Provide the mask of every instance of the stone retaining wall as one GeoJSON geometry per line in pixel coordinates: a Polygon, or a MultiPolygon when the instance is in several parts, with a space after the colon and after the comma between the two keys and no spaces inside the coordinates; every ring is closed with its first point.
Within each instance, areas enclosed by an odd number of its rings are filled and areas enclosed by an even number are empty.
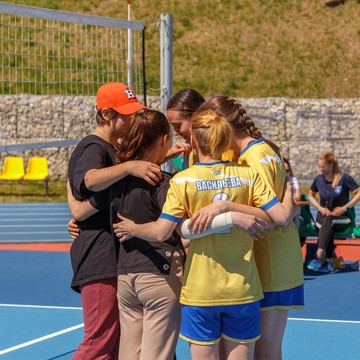
{"type": "MultiPolygon", "coordinates": [[[[284,155],[290,159],[295,175],[299,178],[300,182],[308,184],[318,172],[316,161],[317,156],[324,151],[331,150],[337,155],[342,170],[348,173],[360,182],[360,168],[357,162],[360,157],[360,99],[298,99],[276,98],[238,98],[265,137],[279,145],[284,155]]],[[[79,139],[90,132],[95,126],[95,96],[55,96],[1,95],[0,122],[0,146],[9,145],[56,141],[68,139],[79,139]]],[[[25,164],[30,156],[45,156],[49,161],[50,179],[67,178],[67,163],[75,146],[68,146],[18,151],[2,151],[0,155],[0,161],[2,165],[5,156],[22,156],[25,160],[25,164]]],[[[158,97],[147,97],[147,104],[150,108],[159,109],[160,102],[158,97]]]]}

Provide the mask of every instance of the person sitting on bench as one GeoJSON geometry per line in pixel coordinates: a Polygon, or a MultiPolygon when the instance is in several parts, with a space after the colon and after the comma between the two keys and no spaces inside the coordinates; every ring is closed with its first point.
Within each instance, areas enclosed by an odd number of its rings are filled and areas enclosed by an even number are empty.
{"type": "Polygon", "coordinates": [[[349,217],[348,210],[354,206],[360,199],[359,184],[349,175],[340,171],[339,165],[335,155],[331,152],[326,152],[318,157],[317,164],[321,173],[315,177],[309,193],[309,201],[318,211],[316,218],[316,224],[319,230],[317,249],[316,254],[317,258],[312,260],[307,267],[309,270],[326,272],[331,272],[335,270],[332,261],[334,250],[334,232],[344,230],[351,221],[349,217]],[[350,191],[357,194],[350,200],[349,196],[350,191]],[[326,263],[322,266],[322,260],[324,253],[326,258],[326,263]],[[319,204],[315,197],[319,192],[320,202],[319,204]]]}

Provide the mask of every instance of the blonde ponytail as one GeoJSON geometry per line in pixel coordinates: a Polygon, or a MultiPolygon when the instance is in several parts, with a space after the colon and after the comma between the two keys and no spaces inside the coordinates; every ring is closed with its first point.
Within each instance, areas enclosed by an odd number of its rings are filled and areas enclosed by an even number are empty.
{"type": "Polygon", "coordinates": [[[216,114],[216,112],[212,110],[207,110],[194,114],[192,122],[192,133],[197,143],[202,154],[210,156],[214,159],[221,159],[222,153],[228,149],[232,138],[232,131],[230,126],[224,118],[216,114]]]}

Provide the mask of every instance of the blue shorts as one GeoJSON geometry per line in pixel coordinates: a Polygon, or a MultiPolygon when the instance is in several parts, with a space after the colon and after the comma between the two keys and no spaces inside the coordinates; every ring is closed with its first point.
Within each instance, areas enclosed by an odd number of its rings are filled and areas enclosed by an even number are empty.
{"type": "Polygon", "coordinates": [[[211,345],[219,342],[221,338],[238,343],[249,343],[254,342],[260,337],[260,301],[246,304],[211,306],[196,306],[182,305],[182,319],[180,333],[181,338],[191,343],[202,345],[211,345]]]}
{"type": "Polygon", "coordinates": [[[304,289],[303,284],[299,286],[291,289],[281,291],[273,292],[264,292],[264,298],[260,301],[260,305],[261,311],[278,309],[283,310],[304,308],[304,289]]]}

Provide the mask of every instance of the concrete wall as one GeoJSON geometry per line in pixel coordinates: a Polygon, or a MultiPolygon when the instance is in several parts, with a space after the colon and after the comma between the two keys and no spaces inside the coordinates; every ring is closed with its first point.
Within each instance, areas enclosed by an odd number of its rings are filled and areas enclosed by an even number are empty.
{"type": "MultiPolygon", "coordinates": [[[[298,99],[276,98],[238,98],[264,136],[279,145],[284,155],[290,159],[295,174],[302,183],[308,184],[318,172],[316,164],[316,157],[324,151],[331,150],[337,155],[342,170],[350,174],[360,182],[360,167],[357,162],[360,157],[360,99],[298,99]]],[[[25,164],[30,156],[46,156],[49,163],[50,179],[66,178],[67,174],[67,162],[75,146],[56,147],[57,146],[40,149],[17,150],[4,148],[5,145],[23,144],[56,141],[68,139],[79,139],[90,132],[95,126],[95,98],[91,96],[55,96],[1,95],[0,120],[0,146],[3,150],[0,154],[0,162],[2,166],[5,156],[24,156],[25,164]]],[[[158,97],[147,97],[147,104],[150,108],[159,109],[160,102],[158,97]]]]}

